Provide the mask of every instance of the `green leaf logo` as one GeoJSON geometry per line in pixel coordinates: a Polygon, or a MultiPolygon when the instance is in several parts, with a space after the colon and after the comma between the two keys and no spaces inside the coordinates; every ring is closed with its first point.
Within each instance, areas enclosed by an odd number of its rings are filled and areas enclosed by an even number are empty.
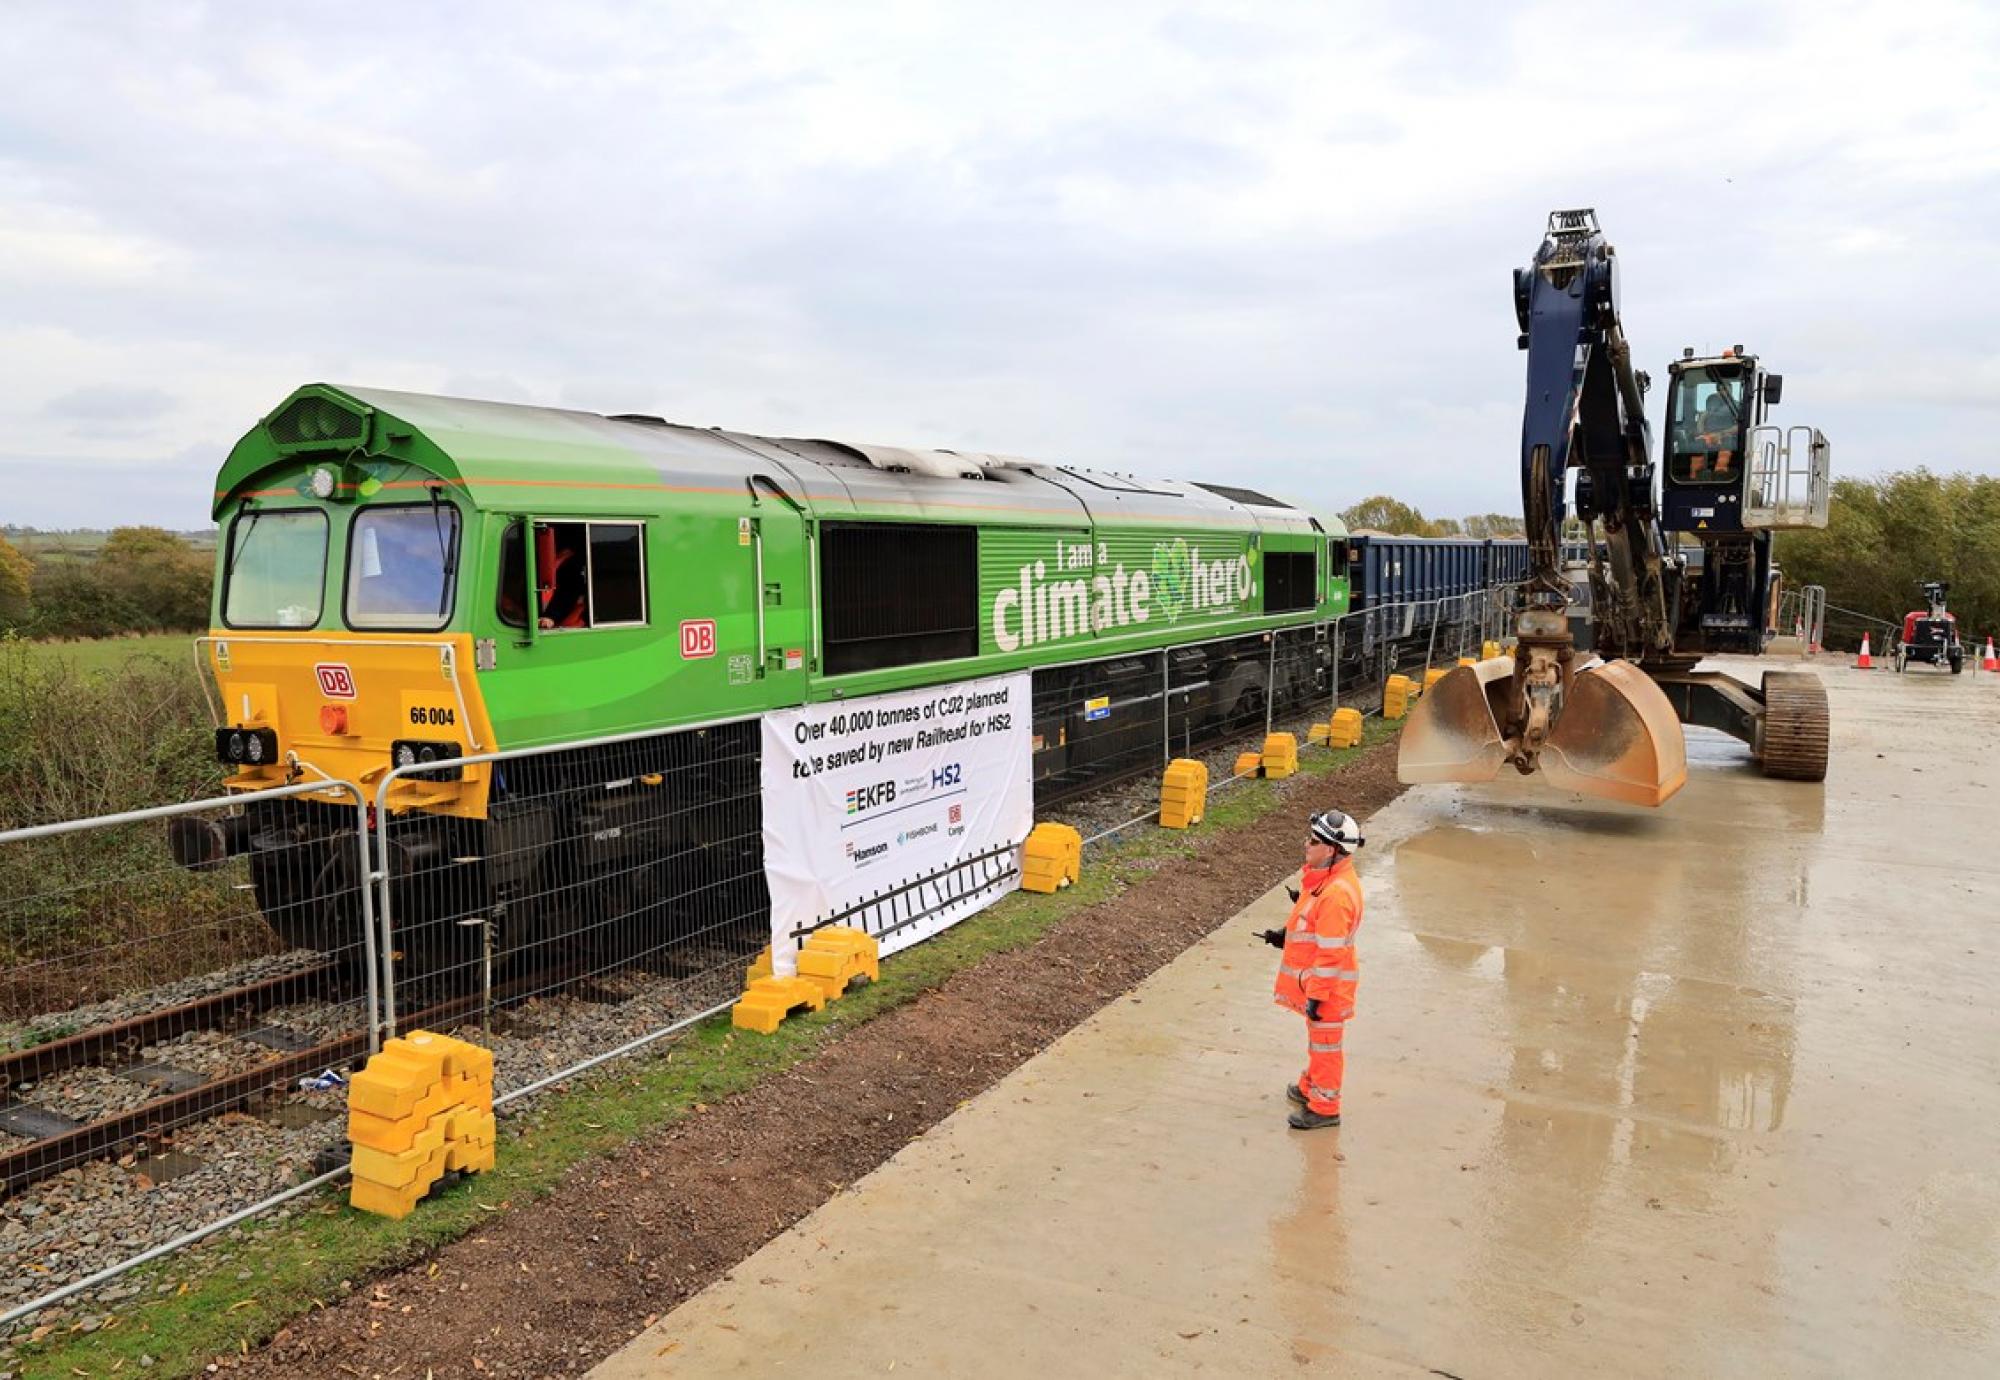
{"type": "Polygon", "coordinates": [[[1155,606],[1161,610],[1169,622],[1176,622],[1187,606],[1191,589],[1192,561],[1185,539],[1176,538],[1170,543],[1155,543],[1152,554],[1152,595],[1155,606]]]}

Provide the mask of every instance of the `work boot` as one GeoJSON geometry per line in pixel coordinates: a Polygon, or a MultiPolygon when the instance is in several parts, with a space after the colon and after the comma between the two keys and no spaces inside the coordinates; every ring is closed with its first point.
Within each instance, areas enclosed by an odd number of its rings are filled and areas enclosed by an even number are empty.
{"type": "Polygon", "coordinates": [[[1296,1084],[1287,1084],[1285,1091],[1287,1098],[1300,1107],[1305,1107],[1309,1104],[1306,1097],[1296,1084]]]}
{"type": "Polygon", "coordinates": [[[1330,1127],[1338,1127],[1342,1122],[1339,1114],[1322,1114],[1314,1111],[1307,1107],[1302,1107],[1288,1116],[1288,1125],[1295,1129],[1308,1130],[1330,1127]]]}

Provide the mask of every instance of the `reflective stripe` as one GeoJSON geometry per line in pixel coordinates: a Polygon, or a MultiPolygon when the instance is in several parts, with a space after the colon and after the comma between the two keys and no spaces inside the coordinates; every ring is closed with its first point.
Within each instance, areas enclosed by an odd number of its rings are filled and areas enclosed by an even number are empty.
{"type": "Polygon", "coordinates": [[[1317,947],[1322,951],[1331,950],[1345,950],[1354,948],[1351,937],[1331,939],[1321,937],[1316,940],[1317,947]]]}
{"type": "Polygon", "coordinates": [[[1279,970],[1281,975],[1289,976],[1295,978],[1301,977],[1303,974],[1301,969],[1281,963],[1279,970]]]}
{"type": "Polygon", "coordinates": [[[1308,1085],[1308,1092],[1310,1096],[1319,1100],[1329,1102],[1338,1102],[1340,1095],[1340,1091],[1336,1089],[1330,1091],[1314,1085],[1308,1085]]]}
{"type": "Polygon", "coordinates": [[[1334,1052],[1339,1052],[1343,1049],[1341,1042],[1326,1043],[1314,1042],[1309,1042],[1309,1050],[1315,1052],[1329,1053],[1334,1052]]]}
{"type": "Polygon", "coordinates": [[[1332,978],[1337,980],[1358,981],[1358,970],[1327,967],[1315,967],[1308,970],[1308,975],[1314,977],[1332,978]]]}

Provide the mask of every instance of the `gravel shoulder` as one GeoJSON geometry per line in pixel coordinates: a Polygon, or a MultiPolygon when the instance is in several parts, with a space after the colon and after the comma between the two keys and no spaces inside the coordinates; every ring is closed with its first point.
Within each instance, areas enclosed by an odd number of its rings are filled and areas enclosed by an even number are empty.
{"type": "Polygon", "coordinates": [[[1109,898],[1067,915],[1031,944],[983,958],[922,995],[833,1039],[811,1057],[669,1127],[574,1167],[548,1196],[497,1215],[485,1226],[412,1266],[382,1276],[284,1328],[262,1349],[216,1357],[210,1369],[246,1376],[359,1375],[456,1377],[543,1376],[581,1373],[987,1087],[1169,961],[1297,864],[1299,828],[1308,811],[1334,803],[1365,817],[1399,794],[1393,740],[1363,751],[1331,774],[1306,774],[1270,787],[1273,807],[1234,827],[1213,817],[1182,854],[1138,865],[1109,898]]]}

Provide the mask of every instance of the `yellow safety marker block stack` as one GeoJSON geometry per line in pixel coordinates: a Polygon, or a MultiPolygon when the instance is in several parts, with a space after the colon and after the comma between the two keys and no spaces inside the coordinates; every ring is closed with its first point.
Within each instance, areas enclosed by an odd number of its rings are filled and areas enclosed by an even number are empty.
{"type": "Polygon", "coordinates": [[[1427,692],[1440,680],[1449,673],[1450,668],[1434,667],[1426,671],[1423,682],[1423,691],[1427,692]]]}
{"type": "Polygon", "coordinates": [[[768,945],[746,971],[746,992],[731,1010],[732,1026],[764,1034],[774,1034],[785,1018],[802,1007],[818,1012],[830,1001],[840,998],[857,979],[879,980],[879,942],[861,930],[843,926],[827,926],[808,935],[797,956],[797,976],[780,977],[773,974],[771,952],[768,945]]]}
{"type": "Polygon", "coordinates": [[[1345,749],[1358,745],[1361,740],[1363,731],[1363,718],[1360,710],[1350,707],[1345,707],[1336,711],[1329,726],[1328,745],[1333,748],[1345,749]]]}
{"type": "Polygon", "coordinates": [[[1496,641],[1488,640],[1483,643],[1481,653],[1481,659],[1492,659],[1498,657],[1501,653],[1501,645],[1496,641]]]}
{"type": "Polygon", "coordinates": [[[1401,719],[1407,715],[1410,702],[1418,693],[1416,683],[1407,676],[1396,674],[1387,678],[1384,694],[1383,715],[1385,719],[1401,719]]]}
{"type": "Polygon", "coordinates": [[[1022,888],[1026,890],[1041,893],[1052,893],[1075,882],[1080,877],[1081,835],[1074,827],[1046,821],[1035,826],[1024,846],[1022,888]]]}
{"type": "Polygon", "coordinates": [[[879,980],[879,942],[859,929],[841,926],[829,926],[810,933],[797,956],[798,976],[818,985],[830,1001],[841,998],[856,979],[879,980]]]}
{"type": "Polygon", "coordinates": [[[1470,656],[1462,656],[1457,659],[1457,665],[1462,667],[1467,666],[1475,666],[1478,659],[1470,656]]]}
{"type": "Polygon", "coordinates": [[[764,1034],[774,1033],[785,1018],[799,1007],[804,1006],[815,1012],[823,1008],[827,1000],[825,992],[816,982],[804,977],[767,976],[755,978],[732,1009],[731,1026],[764,1034]]]}
{"type": "Polygon", "coordinates": [[[493,1109],[493,1062],[490,1050],[432,1032],[416,1031],[406,1037],[390,1039],[350,1083],[348,1099],[352,1168],[351,1206],[397,1219],[407,1216],[447,1171],[483,1172],[494,1166],[496,1125],[493,1109]]]}
{"type": "Polygon", "coordinates": [[[1263,775],[1268,779],[1282,779],[1298,771],[1298,745],[1295,735],[1288,733],[1267,734],[1262,755],[1263,775]]]}
{"type": "Polygon", "coordinates": [[[1308,729],[1308,745],[1314,745],[1326,743],[1331,735],[1331,726],[1327,723],[1314,723],[1308,729]]]}
{"type": "Polygon", "coordinates": [[[1200,822],[1204,818],[1208,776],[1205,764],[1194,759],[1174,759],[1164,771],[1162,784],[1159,823],[1163,828],[1184,829],[1200,822]]]}
{"type": "Polygon", "coordinates": [[[1263,760],[1262,754],[1258,752],[1247,752],[1240,755],[1235,759],[1232,776],[1239,777],[1255,775],[1261,772],[1263,760]]]}

